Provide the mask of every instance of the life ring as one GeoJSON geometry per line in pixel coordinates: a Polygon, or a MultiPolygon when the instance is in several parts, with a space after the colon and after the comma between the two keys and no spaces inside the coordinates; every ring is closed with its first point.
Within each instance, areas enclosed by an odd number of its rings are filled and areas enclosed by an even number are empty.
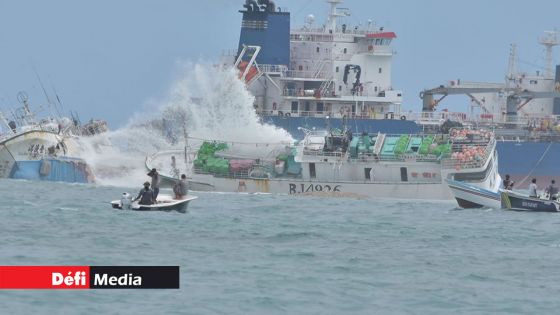
{"type": "Polygon", "coordinates": [[[407,119],[406,116],[405,117],[404,115],[400,117],[400,121],[401,120],[403,121],[407,119]]]}
{"type": "Polygon", "coordinates": [[[285,114],[281,111],[278,111],[278,115],[279,117],[283,117],[284,115],[285,114]]]}
{"type": "Polygon", "coordinates": [[[289,112],[285,114],[286,117],[290,117],[291,116],[291,112],[290,114],[289,112]]]}

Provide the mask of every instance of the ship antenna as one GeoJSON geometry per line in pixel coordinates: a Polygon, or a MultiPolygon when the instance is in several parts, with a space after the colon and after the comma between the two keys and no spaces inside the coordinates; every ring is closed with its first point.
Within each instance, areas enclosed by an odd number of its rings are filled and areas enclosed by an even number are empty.
{"type": "Polygon", "coordinates": [[[65,111],[61,100],[53,84],[51,83],[52,88],[55,95],[55,97],[57,102],[55,104],[55,109],[56,109],[59,116],[61,116],[61,112],[65,111]],[[58,103],[58,107],[57,105],[58,103]],[[59,109],[60,107],[60,111],[59,109]]]}
{"type": "Polygon", "coordinates": [[[55,105],[52,101],[48,94],[40,77],[36,69],[35,65],[32,64],[32,67],[35,74],[41,87],[44,94],[46,98],[49,105],[49,110],[50,108],[52,112],[52,108],[55,107],[55,109],[57,112],[59,116],[61,116],[60,112],[58,110],[55,105]]]}
{"type": "Polygon", "coordinates": [[[552,63],[553,63],[552,53],[553,47],[559,45],[560,43],[557,38],[557,31],[546,31],[544,37],[540,38],[539,43],[545,47],[546,51],[546,67],[545,74],[547,79],[553,78],[553,67],[552,63]]]}

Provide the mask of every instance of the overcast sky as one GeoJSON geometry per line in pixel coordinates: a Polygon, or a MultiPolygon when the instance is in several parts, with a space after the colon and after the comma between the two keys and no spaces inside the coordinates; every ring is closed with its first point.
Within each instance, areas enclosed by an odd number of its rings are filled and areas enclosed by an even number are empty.
{"type": "MultiPolygon", "coordinates": [[[[55,87],[66,109],[77,111],[82,119],[99,118],[109,121],[112,128],[121,126],[134,111],[146,111],[154,100],[162,99],[178,75],[178,62],[211,62],[217,60],[222,51],[236,47],[240,30],[242,0],[94,0],[87,1],[65,0],[0,0],[0,109],[15,106],[17,91],[26,90],[33,104],[46,104],[45,98],[33,70],[34,65],[50,95],[55,87]]],[[[502,82],[507,68],[510,43],[517,43],[521,69],[533,72],[544,67],[544,51],[537,41],[544,31],[560,27],[560,1],[548,0],[477,0],[461,1],[425,0],[419,1],[407,0],[378,1],[370,0],[346,0],[342,6],[350,9],[352,16],[344,20],[348,25],[365,24],[371,18],[377,25],[396,32],[398,37],[393,46],[397,53],[393,62],[393,86],[404,91],[404,108],[420,111],[421,104],[418,94],[422,90],[460,78],[464,80],[502,82]]],[[[277,0],[276,4],[292,12],[292,26],[300,26],[308,14],[314,14],[319,25],[325,21],[328,7],[323,0],[277,0]]],[[[451,109],[465,109],[466,99],[453,99],[442,106],[451,109]]],[[[560,60],[560,47],[554,54],[555,63],[560,60]]]]}

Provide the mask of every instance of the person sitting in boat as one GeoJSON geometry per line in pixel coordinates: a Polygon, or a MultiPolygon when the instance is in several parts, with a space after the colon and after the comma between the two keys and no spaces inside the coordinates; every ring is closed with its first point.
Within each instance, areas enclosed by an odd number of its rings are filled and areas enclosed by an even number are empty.
{"type": "Polygon", "coordinates": [[[138,195],[133,201],[140,199],[139,204],[142,205],[151,205],[155,203],[155,198],[154,193],[152,189],[150,189],[150,185],[149,181],[144,183],[144,188],[140,190],[139,194],[138,195]]]}
{"type": "Polygon", "coordinates": [[[181,199],[187,195],[188,193],[188,185],[187,178],[185,174],[181,174],[181,180],[176,183],[173,188],[173,190],[175,194],[175,199],[181,199]]]}
{"type": "Polygon", "coordinates": [[[550,201],[551,200],[557,200],[559,190],[557,186],[555,184],[555,180],[551,180],[551,184],[547,187],[546,192],[547,193],[548,193],[550,201]]]}
{"type": "Polygon", "coordinates": [[[151,185],[153,192],[154,198],[153,196],[154,202],[155,202],[159,193],[160,184],[161,182],[161,178],[159,175],[159,174],[155,168],[152,168],[150,172],[147,175],[151,177],[151,185]]]}
{"type": "Polygon", "coordinates": [[[505,179],[503,181],[503,186],[502,188],[506,190],[512,190],[515,182],[511,180],[510,181],[510,176],[508,173],[505,177],[505,179]]]}
{"type": "Polygon", "coordinates": [[[529,197],[536,198],[538,198],[537,192],[538,188],[536,184],[536,178],[533,178],[530,185],[529,186],[529,197]]]}

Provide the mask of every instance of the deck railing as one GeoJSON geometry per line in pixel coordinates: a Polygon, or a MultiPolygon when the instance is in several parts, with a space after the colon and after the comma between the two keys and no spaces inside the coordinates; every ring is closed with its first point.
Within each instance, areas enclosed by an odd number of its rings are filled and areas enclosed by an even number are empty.
{"type": "MultiPolygon", "coordinates": [[[[496,144],[496,141],[493,137],[489,142],[485,144],[485,149],[483,155],[478,159],[475,158],[472,160],[465,161],[464,159],[453,158],[450,156],[442,160],[442,168],[447,169],[470,169],[483,167],[494,152],[496,144]]],[[[458,144],[451,147],[456,152],[458,152],[461,145],[458,144]]]]}

